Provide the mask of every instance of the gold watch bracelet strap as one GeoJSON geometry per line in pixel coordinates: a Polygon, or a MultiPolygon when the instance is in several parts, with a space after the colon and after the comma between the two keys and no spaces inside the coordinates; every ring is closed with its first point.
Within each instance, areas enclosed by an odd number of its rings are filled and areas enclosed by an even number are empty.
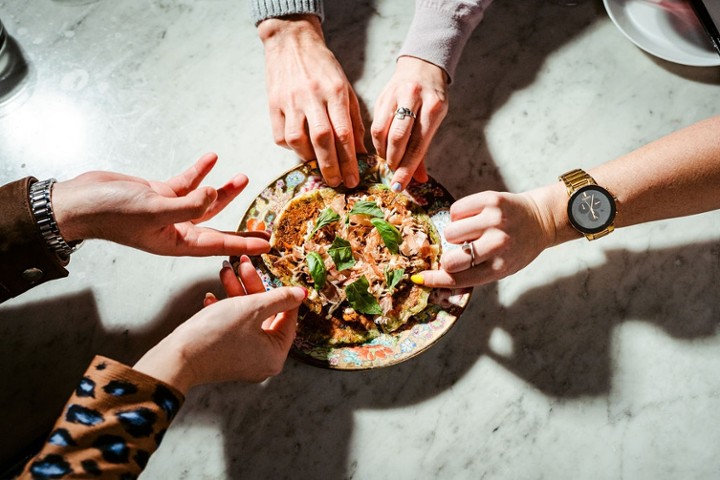
{"type": "Polygon", "coordinates": [[[594,179],[582,169],[575,169],[560,176],[559,179],[563,181],[566,187],[568,195],[572,195],[573,192],[582,187],[588,185],[597,185],[594,179]]]}

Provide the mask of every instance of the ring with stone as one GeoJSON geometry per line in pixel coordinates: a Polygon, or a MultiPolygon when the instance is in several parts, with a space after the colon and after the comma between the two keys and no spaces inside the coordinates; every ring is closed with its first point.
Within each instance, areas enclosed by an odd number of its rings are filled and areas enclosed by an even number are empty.
{"type": "Polygon", "coordinates": [[[475,256],[474,249],[471,243],[468,243],[467,241],[462,244],[462,250],[470,255],[471,259],[471,263],[470,266],[471,268],[475,266],[475,256]]]}
{"type": "Polygon", "coordinates": [[[414,119],[416,119],[416,114],[406,107],[398,107],[394,114],[394,118],[401,120],[405,119],[406,115],[414,119]]]}

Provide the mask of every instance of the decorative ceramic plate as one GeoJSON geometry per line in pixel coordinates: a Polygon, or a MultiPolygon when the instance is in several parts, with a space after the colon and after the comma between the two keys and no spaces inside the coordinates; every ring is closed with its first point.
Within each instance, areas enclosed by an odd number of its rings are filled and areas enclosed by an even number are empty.
{"type": "MultiPolygon", "coordinates": [[[[340,370],[360,370],[395,365],[419,354],[434,344],[451,328],[465,308],[472,292],[471,288],[458,289],[433,289],[426,308],[420,313],[411,318],[405,326],[389,334],[384,334],[360,345],[332,347],[325,345],[314,345],[300,336],[296,338],[291,351],[292,356],[313,365],[340,370]]],[[[326,186],[315,161],[301,164],[277,178],[251,204],[238,227],[238,231],[266,230],[271,233],[276,218],[288,201],[297,195],[326,186]]],[[[447,190],[431,178],[426,184],[412,182],[404,193],[424,208],[441,236],[441,250],[458,247],[447,243],[443,232],[450,219],[449,208],[454,200],[447,190]]],[[[382,183],[388,186],[392,175],[383,160],[373,155],[359,155],[358,162],[362,184],[382,183]]],[[[254,257],[252,261],[268,289],[282,286],[281,282],[271,274],[260,257],[254,257]]],[[[230,258],[233,267],[237,272],[238,258],[230,258]]]]}
{"type": "MultiPolygon", "coordinates": [[[[655,56],[674,63],[692,66],[720,66],[720,57],[713,47],[688,3],[680,0],[604,0],[604,6],[610,18],[619,30],[638,47],[655,56]]],[[[720,0],[705,1],[709,8],[716,2],[718,3],[713,8],[719,10],[720,0]]]]}

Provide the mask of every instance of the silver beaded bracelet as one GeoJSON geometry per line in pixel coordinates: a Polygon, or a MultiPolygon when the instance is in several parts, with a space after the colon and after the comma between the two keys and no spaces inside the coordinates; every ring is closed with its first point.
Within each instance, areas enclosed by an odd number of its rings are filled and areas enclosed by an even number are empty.
{"type": "Polygon", "coordinates": [[[31,209],[42,236],[51,250],[62,257],[68,257],[81,246],[83,242],[72,245],[68,244],[62,236],[56,221],[52,207],[51,198],[51,191],[56,179],[51,178],[43,181],[38,181],[30,185],[29,196],[31,209]]]}

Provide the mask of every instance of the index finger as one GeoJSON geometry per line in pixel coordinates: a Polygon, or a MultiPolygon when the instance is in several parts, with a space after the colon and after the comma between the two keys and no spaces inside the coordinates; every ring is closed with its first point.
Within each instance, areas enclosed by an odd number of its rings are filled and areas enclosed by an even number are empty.
{"type": "Polygon", "coordinates": [[[403,190],[407,186],[424,160],[426,154],[433,137],[439,127],[439,123],[435,124],[432,118],[421,109],[420,114],[413,128],[402,158],[395,172],[391,181],[391,185],[400,184],[403,190]]]}
{"type": "Polygon", "coordinates": [[[340,101],[332,102],[328,107],[328,113],[330,121],[332,125],[338,162],[341,176],[345,185],[350,188],[355,187],[359,181],[359,174],[357,163],[353,125],[347,103],[343,103],[342,98],[340,101]]]}
{"type": "Polygon", "coordinates": [[[327,184],[332,187],[337,187],[342,182],[335,144],[335,138],[334,131],[329,119],[326,111],[318,109],[307,113],[308,127],[310,138],[320,170],[327,184]]]}
{"type": "Polygon", "coordinates": [[[180,174],[171,178],[165,182],[178,196],[183,196],[196,188],[214,166],[218,159],[216,153],[206,153],[190,167],[180,174]]]}
{"type": "Polygon", "coordinates": [[[483,191],[478,193],[472,194],[455,201],[450,208],[450,212],[451,220],[454,221],[476,215],[482,212],[486,208],[487,204],[484,193],[483,191]]]}
{"type": "Polygon", "coordinates": [[[250,294],[260,293],[265,291],[265,287],[259,275],[248,256],[242,254],[238,268],[238,273],[247,293],[250,294]]]}

